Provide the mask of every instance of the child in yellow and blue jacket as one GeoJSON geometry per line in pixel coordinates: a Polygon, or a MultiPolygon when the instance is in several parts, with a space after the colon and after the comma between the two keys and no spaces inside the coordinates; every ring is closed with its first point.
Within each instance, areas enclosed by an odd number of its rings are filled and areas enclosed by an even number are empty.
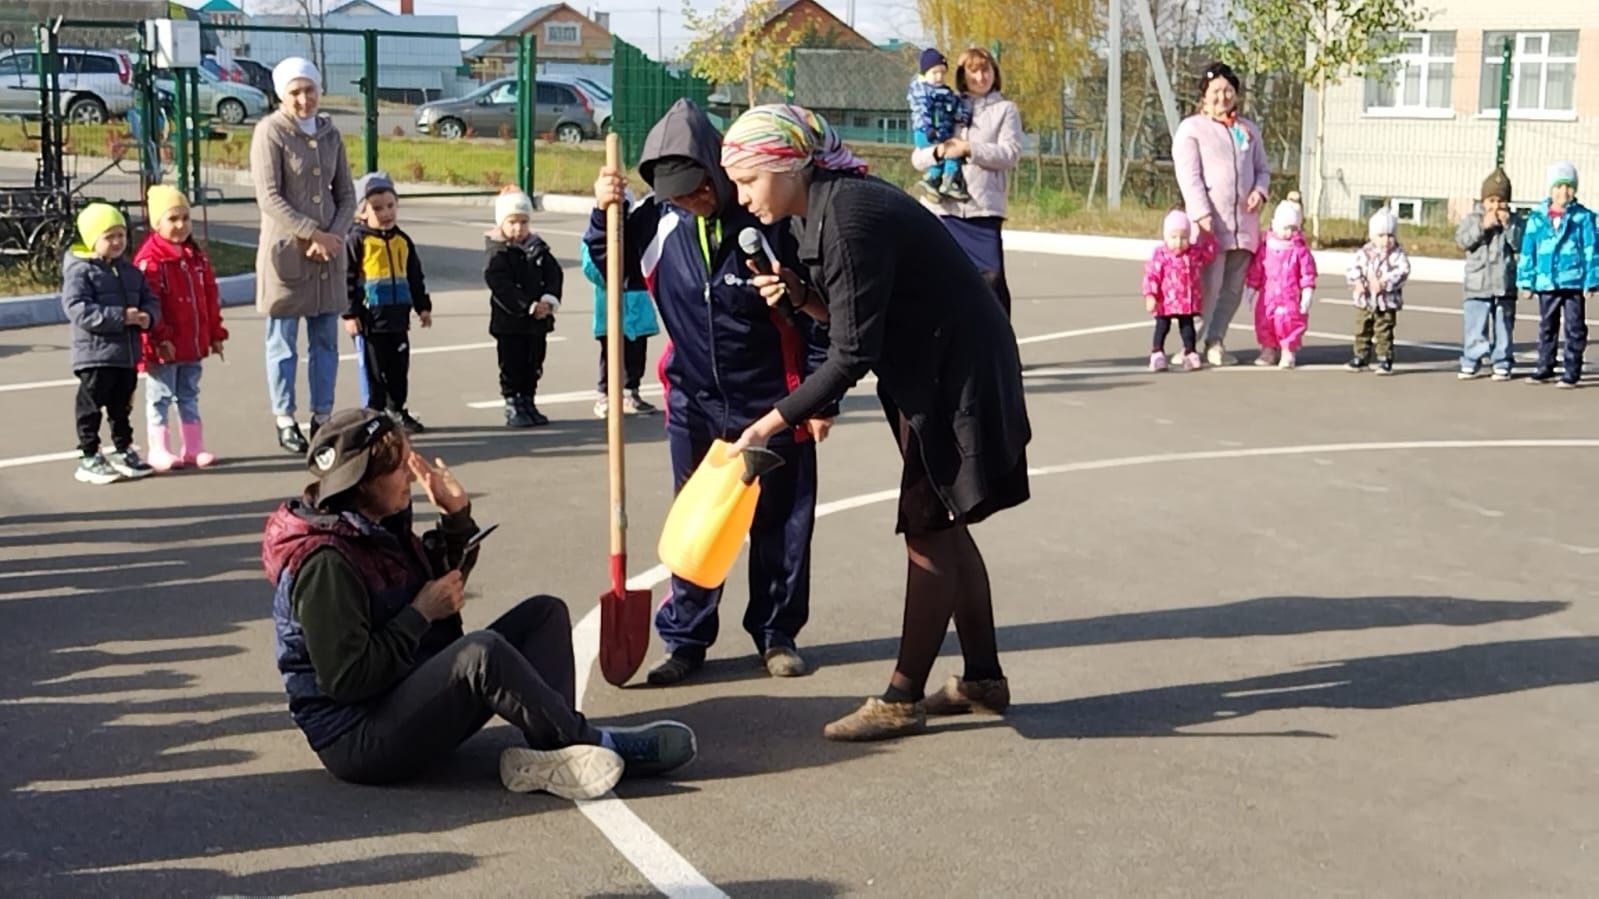
{"type": "Polygon", "coordinates": [[[423,425],[408,412],[410,341],[410,317],[414,310],[424,328],[430,327],[432,307],[414,242],[397,225],[397,197],[392,180],[382,171],[366,174],[354,184],[359,204],[357,219],[347,239],[349,307],[343,317],[347,333],[355,338],[362,381],[362,403],[368,408],[386,412],[410,433],[423,432],[423,425]]]}

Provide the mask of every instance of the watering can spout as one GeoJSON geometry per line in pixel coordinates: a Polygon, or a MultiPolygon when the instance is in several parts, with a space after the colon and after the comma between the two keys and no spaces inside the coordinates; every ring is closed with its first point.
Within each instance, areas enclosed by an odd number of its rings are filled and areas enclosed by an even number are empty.
{"type": "Polygon", "coordinates": [[[746,447],[741,453],[744,464],[744,473],[741,477],[742,483],[746,485],[754,484],[760,477],[782,466],[784,461],[781,455],[764,447],[746,447]]]}

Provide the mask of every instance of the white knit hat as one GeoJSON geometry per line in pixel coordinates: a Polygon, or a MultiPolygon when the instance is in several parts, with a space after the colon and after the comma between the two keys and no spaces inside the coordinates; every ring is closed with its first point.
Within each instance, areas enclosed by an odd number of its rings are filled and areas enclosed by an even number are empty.
{"type": "Polygon", "coordinates": [[[506,187],[495,199],[495,219],[496,225],[503,224],[508,217],[519,214],[525,217],[531,218],[533,210],[533,204],[530,197],[522,191],[514,187],[506,187]]]}
{"type": "Polygon", "coordinates": [[[1283,231],[1291,227],[1296,228],[1302,227],[1303,221],[1303,214],[1299,204],[1290,200],[1284,200],[1278,204],[1274,211],[1270,227],[1274,231],[1283,231]]]}
{"type": "Polygon", "coordinates": [[[1372,239],[1385,235],[1396,235],[1398,222],[1394,213],[1389,209],[1385,207],[1377,210],[1371,217],[1368,224],[1368,236],[1372,239]]]}
{"type": "Polygon", "coordinates": [[[1569,183],[1575,190],[1578,185],[1578,175],[1575,165],[1568,161],[1560,161],[1552,164],[1547,171],[1547,181],[1550,188],[1562,183],[1569,183]]]}
{"type": "Polygon", "coordinates": [[[290,57],[284,59],[275,66],[272,72],[273,83],[276,94],[280,100],[286,100],[289,87],[292,81],[299,79],[307,79],[314,83],[320,92],[322,88],[322,81],[319,71],[311,61],[301,57],[290,57]]]}

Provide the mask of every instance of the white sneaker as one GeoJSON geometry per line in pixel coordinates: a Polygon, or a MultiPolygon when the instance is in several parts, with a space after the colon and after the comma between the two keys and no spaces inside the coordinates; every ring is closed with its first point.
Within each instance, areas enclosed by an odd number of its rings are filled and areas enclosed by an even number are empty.
{"type": "Polygon", "coordinates": [[[1277,367],[1281,370],[1291,370],[1296,368],[1296,356],[1294,352],[1290,350],[1282,350],[1281,357],[1277,367]]]}
{"type": "Polygon", "coordinates": [[[518,747],[505,748],[500,757],[500,777],[507,790],[520,793],[543,791],[570,800],[597,798],[610,791],[620,779],[624,770],[624,762],[619,754],[602,746],[592,745],[572,745],[560,749],[544,751],[518,747]]]}
{"type": "Polygon", "coordinates": [[[604,420],[608,414],[608,397],[602,394],[596,401],[593,407],[593,411],[596,417],[604,420]]]}
{"type": "Polygon", "coordinates": [[[1205,352],[1206,363],[1214,367],[1228,366],[1238,364],[1237,357],[1227,352],[1220,342],[1207,346],[1205,352]]]}
{"type": "Polygon", "coordinates": [[[1271,347],[1263,347],[1254,362],[1254,365],[1262,367],[1269,367],[1277,364],[1279,360],[1278,349],[1271,347]]]}

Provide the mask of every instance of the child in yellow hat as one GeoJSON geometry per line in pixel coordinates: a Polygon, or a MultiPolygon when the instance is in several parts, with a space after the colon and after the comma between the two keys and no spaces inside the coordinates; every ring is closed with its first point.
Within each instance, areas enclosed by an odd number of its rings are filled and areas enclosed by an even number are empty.
{"type": "Polygon", "coordinates": [[[135,479],[151,475],[154,470],[142,460],[133,445],[130,417],[137,381],[142,335],[158,323],[160,306],[139,270],[122,257],[127,245],[126,221],[120,212],[109,204],[93,203],[84,208],[76,220],[82,242],[74,245],[65,258],[63,269],[62,304],[72,326],[71,365],[80,382],[75,406],[80,460],[75,476],[79,482],[102,485],[126,478],[135,479]],[[114,453],[102,454],[99,435],[103,412],[110,421],[114,453]]]}
{"type": "Polygon", "coordinates": [[[208,467],[216,459],[206,450],[198,404],[203,359],[214,353],[220,357],[228,333],[222,322],[216,277],[204,249],[193,238],[189,203],[184,194],[171,186],[158,184],[149,187],[146,204],[151,231],[134,256],[134,263],[144,275],[161,304],[160,321],[145,334],[143,362],[147,374],[146,399],[149,462],[158,472],[182,466],[208,467]],[[181,448],[176,456],[169,450],[169,412],[175,399],[180,420],[181,448]]]}

